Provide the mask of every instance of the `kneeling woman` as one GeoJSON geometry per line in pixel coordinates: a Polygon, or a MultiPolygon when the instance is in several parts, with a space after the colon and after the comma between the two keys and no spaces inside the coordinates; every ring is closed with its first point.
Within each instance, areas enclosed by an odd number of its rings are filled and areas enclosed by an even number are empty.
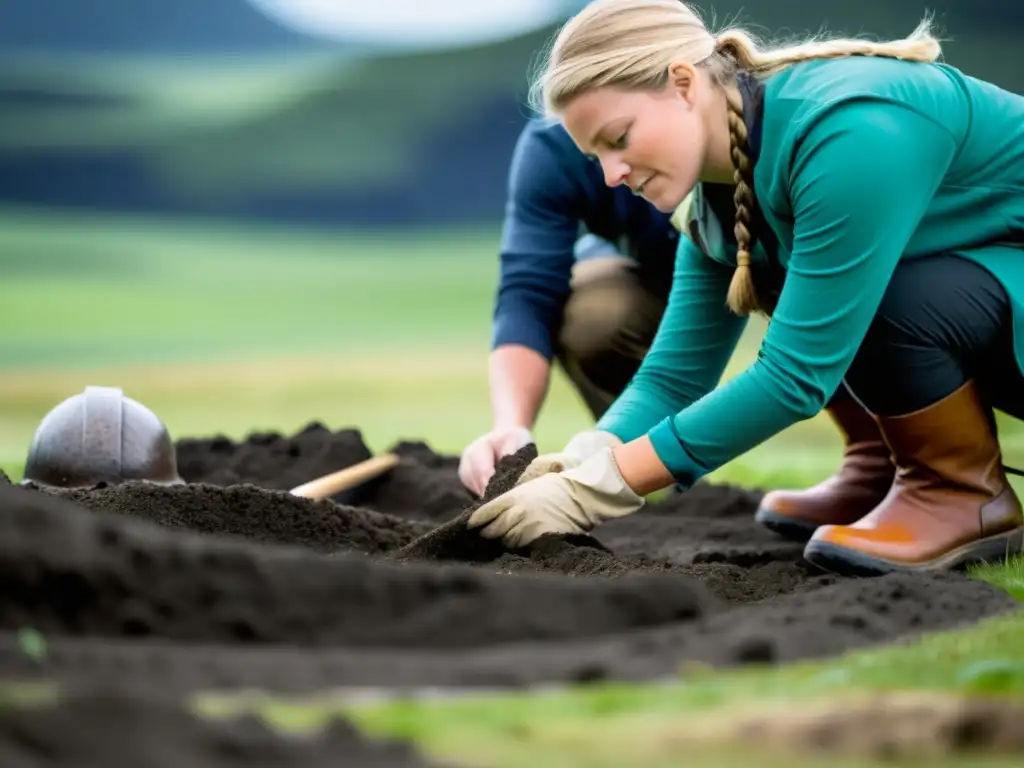
{"type": "Polygon", "coordinates": [[[512,546],[523,546],[542,534],[587,532],[603,521],[637,512],[646,494],[675,483],[687,486],[770,437],[827,407],[849,439],[845,465],[826,484],[804,495],[768,495],[759,519],[780,531],[808,535],[805,558],[831,571],[865,574],[912,568],[948,568],[1021,551],[1024,532],[1021,504],[1006,479],[991,408],[1024,418],[1024,99],[935,62],[941,49],[924,24],[907,39],[884,43],[832,39],[779,49],[761,49],[740,29],[712,35],[691,8],[675,0],[596,0],[560,30],[539,85],[545,110],[561,119],[580,148],[600,160],[609,185],[626,184],[665,213],[696,191],[688,238],[682,238],[670,301],[652,348],[633,380],[593,430],[577,435],[562,452],[539,456],[515,489],[478,509],[469,525],[512,546]],[[718,383],[749,314],[760,310],[772,317],[757,359],[744,373],[718,383]],[[736,229],[731,239],[713,226],[723,189],[736,229]]]}

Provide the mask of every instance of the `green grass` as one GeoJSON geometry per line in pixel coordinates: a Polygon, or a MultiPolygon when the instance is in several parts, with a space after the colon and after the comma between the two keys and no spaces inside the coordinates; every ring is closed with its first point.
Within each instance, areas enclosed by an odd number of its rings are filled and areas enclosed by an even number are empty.
{"type": "Polygon", "coordinates": [[[0,269],[4,273],[0,365],[7,370],[32,364],[65,365],[152,362],[332,352],[343,355],[384,345],[409,350],[424,344],[485,347],[491,284],[496,271],[494,233],[408,234],[383,239],[375,235],[302,235],[279,229],[196,228],[141,221],[113,222],[95,216],[62,217],[12,213],[0,216],[0,269]]]}
{"type": "MultiPolygon", "coordinates": [[[[678,682],[661,685],[614,684],[518,694],[476,694],[441,700],[407,699],[370,704],[348,704],[327,699],[265,699],[211,694],[196,698],[198,710],[216,717],[256,711],[285,731],[308,732],[336,713],[352,717],[367,733],[413,740],[427,754],[498,768],[518,766],[645,766],[722,765],[751,755],[733,745],[717,744],[704,753],[679,749],[691,741],[695,750],[702,730],[730,718],[752,713],[805,711],[814,706],[871,692],[917,691],[975,696],[1003,696],[1019,702],[1024,698],[1024,666],[1020,654],[1020,637],[1024,629],[1024,611],[985,621],[971,629],[932,634],[918,640],[886,648],[850,653],[838,658],[773,668],[747,668],[733,671],[681,670],[678,682]],[[687,762],[700,754],[701,763],[687,762]]],[[[965,762],[930,760],[929,765],[1014,765],[1013,761],[965,762]]],[[[779,762],[768,765],[816,765],[820,762],[779,762]]],[[[839,762],[835,765],[875,765],[863,762],[839,762]]],[[[1024,597],[1024,580],[1017,594],[1024,597]]]]}
{"type": "MultiPolygon", "coordinates": [[[[439,450],[455,453],[487,427],[486,357],[498,233],[437,233],[394,236],[313,235],[276,229],[243,229],[158,221],[39,215],[10,211],[0,216],[0,400],[0,465],[17,479],[34,428],[50,407],[89,384],[116,384],[157,412],[175,436],[221,434],[239,437],[255,429],[293,430],[312,420],[360,428],[372,448],[379,451],[398,439],[424,439],[439,450]]],[[[497,766],[726,765],[751,759],[716,749],[696,762],[696,746],[679,758],[680,725],[745,706],[796,707],[813,698],[879,688],[1024,694],[1024,673],[1019,662],[1024,613],[911,644],[775,669],[719,673],[688,670],[678,686],[618,686],[428,703],[401,702],[355,708],[340,703],[272,701],[265,711],[284,728],[312,728],[328,714],[345,708],[372,732],[413,737],[431,751],[497,766]]],[[[839,439],[823,416],[796,426],[726,466],[713,477],[754,485],[809,484],[831,472],[838,457],[839,439]]],[[[589,422],[574,393],[559,373],[536,433],[542,448],[554,448],[589,422]]],[[[977,574],[1024,600],[1024,565],[1018,563],[977,574]]],[[[729,376],[752,361],[763,326],[753,325],[730,368],[729,376]]],[[[1008,462],[1020,466],[1024,432],[1009,422],[1003,436],[1008,462]]],[[[233,701],[214,697],[201,703],[219,712],[231,711],[233,701]]]]}
{"type": "MultiPolygon", "coordinates": [[[[464,694],[441,699],[398,697],[378,703],[354,703],[331,697],[290,698],[208,693],[192,700],[198,711],[217,717],[256,712],[285,732],[307,733],[320,727],[332,716],[345,714],[371,735],[412,740],[423,752],[440,759],[463,760],[469,765],[508,768],[522,765],[571,767],[730,765],[820,766],[822,757],[744,750],[742,717],[776,712],[782,718],[826,706],[849,705],[868,693],[922,692],[928,696],[999,697],[1018,703],[1024,702],[1024,661],[1020,653],[1020,637],[1024,630],[1024,610],[980,622],[975,627],[932,633],[898,644],[844,654],[838,657],[774,667],[748,667],[723,672],[700,666],[681,668],[677,681],[660,684],[606,684],[507,694],[464,694]],[[718,733],[720,738],[707,742],[706,733],[718,733]]],[[[827,758],[834,766],[1019,766],[1020,754],[1011,757],[947,756],[918,761],[827,758]]],[[[1024,558],[1003,566],[989,566],[972,572],[1024,601],[1024,558]]]]}
{"type": "MultiPolygon", "coordinates": [[[[10,210],[0,214],[0,318],[0,466],[17,476],[34,428],[49,408],[89,384],[117,385],[158,413],[175,436],[220,433],[238,437],[253,429],[294,429],[315,418],[333,427],[358,426],[377,451],[402,438],[425,439],[440,451],[456,452],[489,426],[486,365],[492,297],[497,275],[497,231],[389,235],[313,235],[272,228],[238,228],[90,216],[51,216],[10,210]]],[[[789,483],[827,474],[836,457],[837,437],[820,416],[752,451],[715,475],[760,484],[789,483]]],[[[589,423],[583,407],[559,371],[536,432],[542,446],[556,447],[589,423]]],[[[751,361],[762,329],[754,323],[730,371],[751,361]]]]}

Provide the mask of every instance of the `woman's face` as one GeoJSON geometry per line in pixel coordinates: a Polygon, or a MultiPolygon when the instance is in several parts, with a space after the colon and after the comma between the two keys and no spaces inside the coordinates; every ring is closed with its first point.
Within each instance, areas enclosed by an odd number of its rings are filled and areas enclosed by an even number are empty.
{"type": "Polygon", "coordinates": [[[624,184],[664,213],[673,212],[699,180],[706,156],[707,134],[702,115],[701,100],[696,98],[693,87],[682,92],[671,82],[664,90],[656,92],[601,88],[576,97],[564,109],[561,116],[566,129],[581,151],[598,159],[604,171],[606,184],[613,187],[624,184]]]}

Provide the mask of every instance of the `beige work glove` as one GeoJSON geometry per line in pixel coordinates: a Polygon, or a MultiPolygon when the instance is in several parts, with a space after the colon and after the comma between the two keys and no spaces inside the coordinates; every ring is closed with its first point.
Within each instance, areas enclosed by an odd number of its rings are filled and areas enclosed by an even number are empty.
{"type": "Polygon", "coordinates": [[[540,455],[528,465],[516,484],[522,484],[548,473],[559,472],[579,466],[585,460],[605,448],[611,448],[622,444],[621,440],[613,434],[602,430],[590,429],[579,433],[570,440],[562,451],[540,455]]]}
{"type": "Polygon", "coordinates": [[[634,492],[622,478],[614,459],[611,447],[605,447],[572,469],[544,474],[526,483],[518,485],[499,497],[479,507],[468,519],[467,526],[471,529],[480,528],[480,536],[489,539],[501,538],[504,545],[512,549],[524,547],[544,534],[587,534],[605,520],[629,515],[644,507],[645,499],[634,492]]]}

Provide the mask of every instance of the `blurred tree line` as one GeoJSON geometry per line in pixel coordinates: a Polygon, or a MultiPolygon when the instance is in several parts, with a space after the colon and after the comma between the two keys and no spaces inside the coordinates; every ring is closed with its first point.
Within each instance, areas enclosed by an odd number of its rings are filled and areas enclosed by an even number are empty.
{"type": "MultiPolygon", "coordinates": [[[[409,54],[368,51],[360,40],[327,42],[287,31],[238,0],[76,0],[71,13],[65,0],[37,0],[0,7],[0,203],[72,207],[81,209],[281,221],[320,227],[421,227],[486,224],[501,220],[507,163],[515,139],[528,116],[523,98],[530,72],[555,26],[489,45],[409,54]]],[[[929,4],[884,0],[823,0],[817,4],[764,0],[755,5],[727,0],[700,4],[714,24],[737,21],[768,37],[797,35],[822,30],[887,37],[908,34],[927,10],[932,10],[946,42],[946,60],[971,74],[1024,93],[1024,69],[1018,65],[1019,38],[1024,30],[1024,4],[1005,0],[938,0],[929,4]]]]}

